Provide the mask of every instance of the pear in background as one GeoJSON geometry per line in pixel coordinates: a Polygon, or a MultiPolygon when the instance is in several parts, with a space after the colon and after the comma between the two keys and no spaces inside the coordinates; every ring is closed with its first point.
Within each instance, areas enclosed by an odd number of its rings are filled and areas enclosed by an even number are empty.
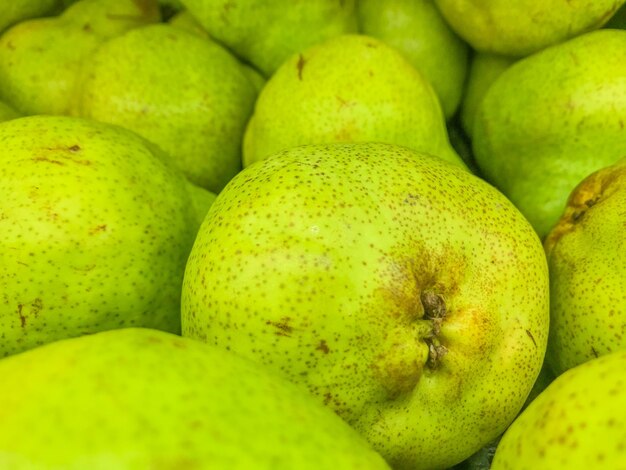
{"type": "Polygon", "coordinates": [[[363,35],[342,35],[312,47],[292,57],[268,80],[256,103],[254,114],[248,124],[244,140],[244,165],[248,165],[281,150],[304,144],[375,141],[397,144],[432,154],[465,167],[463,162],[450,145],[440,104],[432,86],[397,50],[377,39],[363,35]]]}
{"type": "Polygon", "coordinates": [[[626,30],[599,30],[578,37],[518,61],[501,74],[488,90],[479,106],[473,131],[473,149],[476,160],[486,178],[494,184],[518,206],[542,237],[553,227],[563,212],[569,194],[582,179],[594,171],[614,163],[626,154],[626,30]]]}
{"type": "MultiPolygon", "coordinates": [[[[21,351],[62,338],[129,326],[146,326],[174,332],[180,329],[180,293],[185,264],[200,222],[204,217],[200,210],[202,196],[191,194],[190,185],[180,173],[171,167],[165,156],[130,131],[96,122],[67,117],[33,116],[0,123],[0,192],[3,196],[0,206],[0,232],[4,235],[0,244],[0,282],[3,300],[0,307],[0,357],[21,351]]],[[[210,204],[209,197],[204,197],[204,204],[210,204]]]]}
{"type": "MultiPolygon", "coordinates": [[[[193,32],[206,39],[212,39],[206,31],[189,12],[188,10],[182,10],[168,20],[169,25],[175,26],[188,31],[193,32]]],[[[265,84],[266,80],[255,68],[248,64],[242,62],[241,65],[244,72],[252,83],[258,94],[265,84]]]]}
{"type": "Polygon", "coordinates": [[[126,127],[158,145],[169,154],[189,180],[216,193],[241,169],[241,143],[246,124],[253,109],[257,92],[236,58],[220,45],[196,34],[164,23],[135,29],[104,43],[85,63],[81,75],[75,113],[82,116],[126,127]]]}
{"type": "Polygon", "coordinates": [[[5,0],[0,3],[0,33],[7,29],[7,28],[25,20],[50,15],[55,15],[61,12],[67,5],[71,4],[75,0],[5,0]]]}
{"type": "Polygon", "coordinates": [[[5,103],[1,102],[0,103],[0,122],[20,117],[20,114],[16,111],[10,106],[5,103]]]}
{"type": "Polygon", "coordinates": [[[611,18],[605,25],[604,28],[621,29],[626,29],[626,4],[624,4],[611,18]]]}
{"type": "Polygon", "coordinates": [[[463,129],[467,135],[471,138],[476,114],[480,103],[487,91],[496,79],[511,65],[517,60],[514,58],[487,53],[475,52],[471,59],[467,81],[464,94],[462,99],[460,111],[460,121],[463,129]]]}
{"type": "Polygon", "coordinates": [[[545,246],[550,272],[551,317],[550,336],[547,357],[556,374],[589,360],[613,351],[626,349],[626,196],[626,159],[622,159],[619,163],[595,172],[583,180],[572,193],[562,217],[546,239],[545,246]]]}
{"type": "Polygon", "coordinates": [[[453,29],[477,51],[512,56],[525,56],[549,46],[602,27],[626,0],[519,0],[512,2],[508,0],[434,0],[444,17],[453,29]]]}
{"type": "Polygon", "coordinates": [[[183,335],[225,348],[271,367],[309,390],[362,433],[394,468],[446,468],[459,462],[502,433],[522,407],[542,366],[548,334],[548,274],[544,251],[535,232],[516,208],[491,185],[454,164],[398,146],[378,142],[298,146],[274,155],[241,171],[218,196],[200,229],[186,267],[182,304],[183,335]]]}
{"type": "Polygon", "coordinates": [[[0,98],[25,115],[42,114],[68,114],[71,106],[77,75],[83,59],[88,58],[100,43],[127,30],[144,24],[158,22],[160,18],[156,0],[81,0],[70,7],[57,17],[35,19],[22,22],[7,30],[0,38],[0,98]]]}
{"type": "Polygon", "coordinates": [[[319,469],[385,470],[389,467],[347,424],[300,389],[234,354],[164,332],[138,328],[130,328],[59,341],[0,361],[0,375],[3,379],[0,400],[4,404],[0,410],[0,467],[15,470],[39,468],[87,469],[260,469],[264,470],[314,468],[319,469]],[[18,438],[26,429],[29,438],[18,438]]]}
{"type": "Polygon", "coordinates": [[[526,409],[513,423],[505,433],[496,450],[492,470],[560,469],[624,469],[624,450],[626,446],[626,383],[623,373],[626,368],[626,351],[618,351],[588,362],[569,370],[555,379],[526,409]]]}
{"type": "Polygon", "coordinates": [[[244,60],[252,64],[268,78],[282,63],[294,54],[317,43],[338,35],[357,32],[357,24],[355,10],[355,0],[310,0],[294,2],[290,0],[239,0],[235,2],[228,0],[180,0],[184,5],[205,29],[210,36],[227,47],[244,60]]]}
{"type": "Polygon", "coordinates": [[[378,38],[402,52],[409,61],[431,84],[439,97],[446,119],[452,118],[459,104],[463,91],[468,64],[468,46],[449,27],[437,9],[432,0],[390,0],[382,2],[378,0],[360,0],[356,3],[360,33],[378,38]]]}

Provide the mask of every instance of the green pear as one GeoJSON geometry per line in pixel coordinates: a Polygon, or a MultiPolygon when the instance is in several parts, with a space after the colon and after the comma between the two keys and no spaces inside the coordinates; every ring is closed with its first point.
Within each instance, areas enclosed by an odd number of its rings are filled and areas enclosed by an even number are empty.
{"type": "Polygon", "coordinates": [[[235,2],[231,0],[180,0],[183,4],[199,22],[212,38],[223,44],[244,60],[250,63],[267,77],[271,76],[278,67],[292,55],[319,42],[344,33],[353,33],[357,31],[357,23],[355,11],[355,0],[311,0],[294,2],[287,0],[239,0],[235,2]]]}
{"type": "Polygon", "coordinates": [[[551,316],[550,336],[547,357],[556,374],[560,374],[571,367],[612,351],[626,349],[626,257],[626,234],[624,230],[626,219],[626,158],[618,163],[593,173],[583,180],[571,194],[566,208],[561,218],[547,237],[544,244],[549,265],[550,278],[551,316]]]}
{"type": "Polygon", "coordinates": [[[174,332],[180,331],[180,294],[185,264],[202,217],[194,204],[188,182],[165,158],[138,136],[124,129],[72,117],[33,116],[0,123],[0,195],[0,231],[3,235],[0,251],[0,282],[3,300],[0,309],[0,357],[28,349],[57,339],[128,326],[146,326],[174,332]]]}
{"type": "Polygon", "coordinates": [[[499,76],[517,60],[514,58],[486,53],[475,52],[471,60],[464,93],[461,104],[460,111],[460,121],[463,129],[468,136],[472,136],[476,113],[483,98],[487,91],[499,76]]]}
{"type": "Polygon", "coordinates": [[[57,14],[65,7],[75,0],[7,0],[0,3],[0,33],[7,29],[7,28],[25,20],[44,16],[57,14]]]}
{"type": "Polygon", "coordinates": [[[89,57],[102,42],[131,28],[159,21],[160,17],[156,0],[82,0],[69,7],[61,16],[49,18],[39,18],[22,22],[7,30],[0,38],[0,97],[24,115],[45,114],[66,114],[70,112],[77,75],[83,60],[89,57]]]}
{"type": "Polygon", "coordinates": [[[10,106],[5,103],[0,101],[0,122],[5,121],[19,117],[20,117],[19,113],[16,111],[10,106]]]}
{"type": "Polygon", "coordinates": [[[581,469],[624,469],[626,444],[626,382],[623,377],[626,366],[626,351],[617,351],[575,367],[556,378],[526,409],[507,430],[497,448],[493,463],[492,470],[581,469]]]}
{"type": "Polygon", "coordinates": [[[545,236],[562,214],[569,194],[580,181],[592,172],[615,162],[625,154],[626,142],[626,30],[599,30],[551,47],[517,62],[504,71],[488,90],[479,106],[473,131],[473,148],[476,161],[487,179],[497,186],[524,213],[541,237],[545,236]]]}
{"type": "Polygon", "coordinates": [[[453,116],[460,102],[464,86],[468,62],[468,46],[450,28],[437,9],[432,0],[390,0],[382,2],[378,0],[358,0],[357,7],[360,31],[364,34],[378,38],[401,51],[414,67],[420,71],[429,81],[439,97],[445,117],[449,119],[453,116]]]}
{"type": "Polygon", "coordinates": [[[312,47],[294,56],[282,65],[268,81],[258,98],[253,115],[247,127],[243,145],[244,165],[248,165],[281,150],[300,145],[339,142],[360,142],[375,141],[397,144],[433,154],[464,167],[463,162],[450,145],[440,104],[432,86],[398,51],[377,39],[362,35],[342,35],[312,47]]]}
{"type": "Polygon", "coordinates": [[[364,435],[394,468],[444,468],[463,460],[504,431],[521,408],[542,366],[548,332],[548,276],[544,250],[532,227],[503,195],[479,178],[449,162],[402,147],[383,143],[334,144],[293,147],[242,170],[218,196],[199,232],[188,261],[183,285],[182,328],[183,335],[228,349],[264,364],[307,388],[364,435]]]}
{"type": "MultiPolygon", "coordinates": [[[[204,38],[212,39],[206,31],[189,12],[188,10],[182,10],[172,17],[168,22],[169,24],[197,34],[204,38]]],[[[253,85],[258,94],[266,83],[266,79],[253,67],[245,63],[241,63],[244,72],[253,85]]]]}
{"type": "Polygon", "coordinates": [[[235,57],[218,44],[197,34],[167,24],[159,24],[134,29],[101,45],[84,65],[79,82],[75,113],[81,116],[126,127],[158,145],[170,155],[189,180],[216,193],[241,169],[241,142],[247,121],[252,112],[256,95],[256,90],[235,57]]]}
{"type": "Polygon", "coordinates": [[[602,27],[626,0],[518,0],[514,2],[507,0],[434,0],[444,17],[453,29],[475,49],[482,52],[513,56],[526,56],[551,45],[559,43],[579,35],[602,27]]]}
{"type": "Polygon", "coordinates": [[[143,328],[126,328],[56,342],[0,361],[0,374],[3,384],[0,394],[0,467],[15,470],[51,468],[104,470],[113,469],[302,469],[389,469],[383,459],[372,450],[363,439],[342,420],[292,384],[231,353],[168,333],[143,328]]]}

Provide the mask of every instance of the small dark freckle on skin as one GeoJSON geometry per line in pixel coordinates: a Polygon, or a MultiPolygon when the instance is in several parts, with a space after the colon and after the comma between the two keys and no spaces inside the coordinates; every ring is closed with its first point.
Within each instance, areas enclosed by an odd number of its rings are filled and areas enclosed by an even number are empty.
{"type": "Polygon", "coordinates": [[[525,329],[526,333],[532,341],[536,349],[537,345],[537,344],[530,330],[526,330],[525,329]]]}
{"type": "Polygon", "coordinates": [[[325,340],[321,340],[319,344],[316,348],[316,350],[320,350],[321,351],[325,354],[328,354],[329,352],[329,348],[325,340]]]}

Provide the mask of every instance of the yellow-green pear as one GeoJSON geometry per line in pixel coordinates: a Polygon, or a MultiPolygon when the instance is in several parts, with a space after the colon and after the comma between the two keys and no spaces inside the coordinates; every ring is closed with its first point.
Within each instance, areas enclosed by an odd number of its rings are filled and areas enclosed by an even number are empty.
{"type": "Polygon", "coordinates": [[[126,30],[143,24],[157,22],[160,18],[156,0],[81,0],[71,6],[58,17],[39,18],[22,22],[7,30],[0,38],[0,98],[24,115],[45,114],[69,114],[72,104],[77,75],[83,60],[89,57],[101,42],[126,30]]]}
{"type": "Polygon", "coordinates": [[[295,55],[283,64],[269,80],[258,97],[253,115],[248,124],[243,145],[244,165],[249,165],[274,153],[297,145],[339,142],[363,142],[374,141],[401,145],[432,154],[465,167],[463,162],[450,145],[440,104],[431,84],[397,50],[377,39],[363,35],[343,35],[331,39],[295,55]]]}
{"type": "Polygon", "coordinates": [[[564,213],[544,242],[550,271],[551,320],[550,337],[547,356],[550,363],[557,374],[586,361],[613,351],[626,349],[626,207],[626,159],[622,159],[619,163],[595,172],[583,180],[571,194],[564,213]]]}
{"type": "Polygon", "coordinates": [[[315,401],[304,391],[235,354],[168,333],[143,328],[126,328],[56,342],[0,361],[0,373],[3,385],[0,390],[0,467],[13,470],[54,469],[78,470],[143,469],[245,470],[254,468],[264,470],[318,469],[381,470],[389,468],[358,434],[338,417],[315,401]]]}
{"type": "Polygon", "coordinates": [[[57,14],[65,7],[75,0],[6,0],[0,3],[0,33],[11,26],[25,20],[39,17],[57,14]]]}
{"type": "Polygon", "coordinates": [[[290,0],[239,0],[235,2],[228,0],[180,0],[183,4],[204,28],[212,38],[223,44],[244,60],[250,63],[267,77],[271,76],[278,67],[292,55],[317,43],[338,35],[357,32],[357,23],[355,11],[355,0],[310,0],[294,2],[290,0]]]}
{"type": "Polygon", "coordinates": [[[180,331],[180,294],[185,264],[202,216],[185,178],[166,160],[166,156],[138,136],[124,129],[78,118],[47,116],[31,116],[0,123],[0,192],[3,196],[0,202],[0,284],[3,290],[0,310],[0,357],[8,355],[59,339],[128,326],[146,326],[174,332],[180,331]]]}
{"type": "Polygon", "coordinates": [[[497,78],[512,64],[517,60],[514,58],[487,53],[475,52],[471,59],[467,79],[459,113],[461,126],[467,135],[471,137],[473,133],[473,128],[476,114],[479,106],[486,92],[497,78]]]}
{"type": "Polygon", "coordinates": [[[214,192],[218,192],[241,168],[241,143],[246,124],[252,112],[257,91],[236,58],[220,45],[195,33],[168,24],[158,24],[134,29],[101,45],[84,64],[78,88],[75,113],[81,116],[126,127],[158,145],[170,155],[189,180],[214,192]]]}
{"type": "Polygon", "coordinates": [[[462,97],[468,64],[468,46],[450,28],[437,9],[432,0],[358,0],[357,5],[360,33],[375,37],[396,48],[428,79],[439,97],[445,117],[449,119],[456,111],[462,97]]]}
{"type": "Polygon", "coordinates": [[[434,0],[444,17],[453,29],[477,51],[512,56],[525,56],[550,46],[602,27],[626,0],[517,0],[513,2],[506,0],[434,0]]]}
{"type": "Polygon", "coordinates": [[[506,431],[497,448],[491,470],[542,470],[565,469],[624,469],[626,461],[626,379],[624,373],[626,369],[626,351],[617,351],[573,368],[556,378],[525,410],[506,431]]]}
{"type": "Polygon", "coordinates": [[[542,238],[549,232],[562,214],[569,194],[582,179],[594,171],[614,163],[626,153],[626,31],[605,29],[589,33],[549,48],[518,61],[502,73],[487,91],[479,106],[473,131],[473,150],[478,165],[487,179],[497,186],[525,215],[542,238]]]}
{"type": "Polygon", "coordinates": [[[446,468],[463,460],[503,432],[522,407],[542,366],[548,333],[548,276],[544,251],[535,232],[516,208],[497,190],[469,172],[439,158],[394,145],[379,143],[337,143],[325,145],[305,145],[280,152],[243,170],[219,194],[200,229],[187,264],[183,287],[182,320],[183,335],[225,348],[261,363],[302,385],[356,428],[396,468],[419,469],[446,468]]]}

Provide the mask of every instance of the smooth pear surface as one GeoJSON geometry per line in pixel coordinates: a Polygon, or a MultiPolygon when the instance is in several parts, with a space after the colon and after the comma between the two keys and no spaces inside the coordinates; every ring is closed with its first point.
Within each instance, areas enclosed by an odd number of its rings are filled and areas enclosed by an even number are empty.
{"type": "Polygon", "coordinates": [[[571,195],[565,212],[544,243],[550,270],[551,321],[550,336],[547,358],[557,374],[586,361],[613,351],[626,349],[626,211],[626,159],[622,159],[619,163],[593,173],[578,185],[571,195]]]}
{"type": "Polygon", "coordinates": [[[458,108],[463,92],[468,65],[469,46],[452,31],[439,12],[432,0],[389,0],[382,2],[378,0],[360,0],[356,3],[359,22],[359,31],[364,34],[378,38],[402,52],[415,68],[419,70],[429,81],[437,93],[446,118],[452,117],[458,108]]]}
{"type": "Polygon", "coordinates": [[[328,469],[388,469],[387,465],[354,430],[300,389],[234,354],[168,333],[148,329],[128,328],[59,341],[0,361],[0,372],[3,382],[0,398],[4,405],[0,410],[0,467],[14,470],[41,468],[86,469],[285,469],[311,468],[328,469]],[[29,438],[18,438],[26,429],[29,438]]]}
{"type": "Polygon", "coordinates": [[[626,384],[624,373],[626,367],[626,351],[617,351],[573,368],[556,378],[525,410],[506,431],[497,448],[492,466],[492,470],[523,470],[574,469],[624,469],[624,453],[626,449],[626,384]]]}
{"type": "Polygon", "coordinates": [[[166,157],[130,131],[96,122],[67,117],[37,116],[11,120],[0,124],[0,194],[0,231],[3,235],[0,251],[0,280],[3,301],[0,307],[0,357],[28,349],[54,340],[128,326],[146,326],[174,332],[180,331],[180,294],[184,269],[202,215],[193,204],[188,182],[166,161],[166,157]]]}
{"type": "Polygon", "coordinates": [[[11,0],[9,1],[0,2],[0,32],[15,24],[25,20],[57,13],[67,5],[74,2],[71,0],[11,0]]]}
{"type": "Polygon", "coordinates": [[[464,163],[450,145],[445,125],[445,120],[436,94],[430,84],[399,51],[379,40],[365,35],[343,35],[331,39],[293,56],[270,78],[258,97],[253,115],[248,124],[243,143],[244,167],[281,150],[300,145],[340,142],[382,142],[401,145],[429,153],[464,167],[464,163]]]}
{"type": "Polygon", "coordinates": [[[201,228],[188,261],[183,288],[182,321],[183,335],[228,349],[264,364],[303,386],[358,429],[395,468],[445,468],[460,462],[501,433],[520,410],[542,366],[548,331],[548,284],[546,260],[541,243],[529,224],[503,195],[472,174],[440,159],[397,146],[371,143],[298,146],[243,169],[218,196],[201,228]]]}
{"type": "Polygon", "coordinates": [[[241,143],[246,124],[252,112],[257,92],[237,59],[221,46],[207,38],[171,25],[159,24],[136,29],[115,38],[102,45],[85,64],[80,79],[76,113],[81,116],[123,126],[157,144],[170,155],[178,167],[193,183],[217,193],[241,168],[241,143]]]}
{"type": "Polygon", "coordinates": [[[559,43],[579,35],[599,28],[604,25],[626,0],[517,0],[513,3],[509,0],[433,0],[451,27],[477,51],[519,57],[529,55],[551,45],[559,43]]]}
{"type": "Polygon", "coordinates": [[[294,54],[337,35],[357,32],[357,23],[355,9],[355,0],[310,0],[294,2],[289,0],[239,0],[235,2],[228,0],[181,0],[185,7],[197,20],[212,38],[223,44],[244,60],[252,64],[267,77],[271,76],[285,60],[294,54]]]}
{"type": "Polygon", "coordinates": [[[580,181],[594,171],[614,163],[623,156],[626,146],[626,30],[599,30],[546,49],[529,57],[518,61],[501,74],[488,90],[479,106],[473,132],[473,147],[476,161],[487,179],[498,187],[524,213],[542,238],[553,228],[565,208],[569,194],[580,181]]]}

